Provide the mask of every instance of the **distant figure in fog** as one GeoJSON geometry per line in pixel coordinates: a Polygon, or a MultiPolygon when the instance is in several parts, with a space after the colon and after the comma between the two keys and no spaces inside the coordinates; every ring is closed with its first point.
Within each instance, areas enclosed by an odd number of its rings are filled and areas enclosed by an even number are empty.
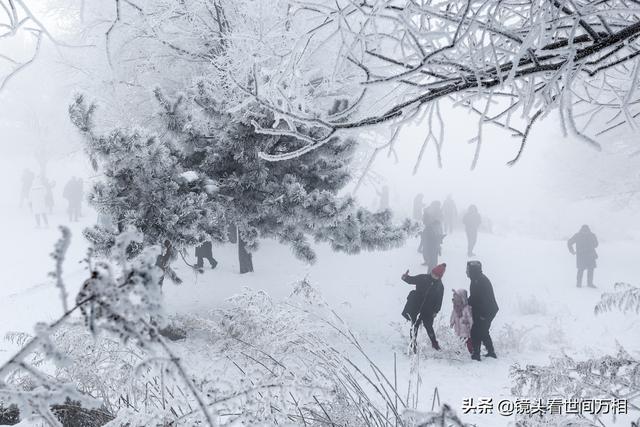
{"type": "Polygon", "coordinates": [[[386,210],[390,208],[389,199],[389,187],[385,185],[382,189],[378,194],[380,196],[380,200],[379,209],[381,211],[386,210]]]}
{"type": "Polygon", "coordinates": [[[78,221],[81,214],[81,207],[83,195],[83,184],[81,179],[74,176],[66,184],[63,191],[63,196],[68,202],[68,207],[67,212],[69,216],[69,221],[78,221]]]}
{"type": "Polygon", "coordinates": [[[46,190],[46,203],[49,214],[53,214],[54,201],[53,194],[53,189],[55,186],[55,181],[44,178],[44,183],[46,190]]]}
{"type": "Polygon", "coordinates": [[[29,198],[32,211],[35,217],[37,227],[40,228],[41,226],[48,227],[47,210],[47,196],[46,179],[40,175],[35,184],[31,189],[29,198]]]}
{"type": "Polygon", "coordinates": [[[22,174],[21,181],[21,185],[20,202],[19,206],[22,207],[26,199],[27,203],[29,201],[31,189],[34,183],[35,175],[32,171],[28,169],[24,169],[22,174]]]}
{"type": "Polygon", "coordinates": [[[477,208],[475,205],[470,205],[468,209],[463,218],[463,223],[464,225],[468,243],[467,256],[471,257],[475,255],[473,251],[477,242],[478,230],[482,221],[477,208]]]}
{"type": "Polygon", "coordinates": [[[437,221],[440,226],[440,231],[442,234],[442,227],[443,215],[440,201],[436,200],[431,203],[424,211],[423,216],[423,223],[426,219],[429,222],[437,221]]]}
{"type": "Polygon", "coordinates": [[[568,240],[567,245],[570,252],[576,256],[577,274],[577,287],[582,287],[582,279],[584,270],[587,270],[587,286],[593,288],[597,287],[593,283],[593,271],[596,266],[596,260],[598,256],[595,249],[598,247],[598,240],[596,236],[587,225],[583,225],[578,232],[568,240]]]}
{"type": "Polygon", "coordinates": [[[433,220],[430,216],[425,216],[424,228],[421,235],[421,239],[418,251],[422,253],[424,264],[429,270],[433,268],[437,265],[439,255],[441,255],[441,246],[445,235],[441,232],[442,228],[438,220],[433,220]]]}
{"type": "Polygon", "coordinates": [[[195,248],[195,255],[197,259],[196,268],[202,269],[204,265],[204,258],[208,261],[212,269],[215,269],[218,263],[212,256],[212,244],[209,240],[200,245],[195,248]]]}
{"type": "Polygon", "coordinates": [[[414,198],[413,205],[413,219],[416,221],[421,221],[423,215],[424,205],[424,200],[423,202],[424,197],[422,193],[420,193],[414,198]]]}
{"type": "Polygon", "coordinates": [[[444,232],[448,234],[452,233],[456,223],[458,219],[458,214],[456,205],[451,196],[449,194],[442,205],[442,209],[444,224],[444,232]]]}

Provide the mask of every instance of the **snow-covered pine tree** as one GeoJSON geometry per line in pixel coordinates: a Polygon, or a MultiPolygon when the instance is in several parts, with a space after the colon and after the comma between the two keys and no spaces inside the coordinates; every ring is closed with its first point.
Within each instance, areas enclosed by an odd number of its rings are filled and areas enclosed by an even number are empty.
{"type": "MultiPolygon", "coordinates": [[[[322,147],[291,161],[269,162],[258,157],[260,152],[288,151],[303,146],[299,139],[284,135],[255,133],[253,124],[270,122],[273,118],[268,110],[252,104],[252,108],[228,113],[222,101],[212,99],[203,89],[188,102],[181,99],[172,103],[157,89],[155,94],[161,108],[159,117],[164,129],[154,136],[140,130],[116,129],[106,136],[97,135],[92,119],[96,109],[79,96],[70,108],[71,119],[86,138],[88,154],[102,170],[105,179],[94,186],[90,200],[97,210],[112,217],[120,229],[132,224],[145,234],[145,244],[164,244],[167,252],[180,250],[208,239],[226,241],[229,228],[237,227],[241,274],[253,270],[250,253],[257,251],[259,238],[273,238],[290,246],[297,257],[311,264],[317,258],[309,240],[329,242],[334,250],[353,254],[363,250],[386,249],[400,245],[417,229],[417,225],[406,219],[401,225],[393,225],[390,211],[373,213],[359,207],[352,197],[338,194],[350,180],[349,166],[357,143],[354,139],[334,138],[322,147]]],[[[116,231],[95,227],[85,233],[95,244],[108,243],[116,231]]]]}

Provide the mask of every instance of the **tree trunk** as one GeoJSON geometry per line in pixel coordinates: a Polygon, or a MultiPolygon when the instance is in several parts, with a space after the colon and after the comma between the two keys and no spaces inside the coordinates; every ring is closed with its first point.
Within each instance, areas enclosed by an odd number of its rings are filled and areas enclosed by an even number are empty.
{"type": "Polygon", "coordinates": [[[240,275],[248,272],[253,272],[252,255],[246,251],[245,244],[244,240],[238,235],[238,252],[240,267],[240,275]]]}
{"type": "Polygon", "coordinates": [[[233,244],[236,244],[238,235],[237,228],[234,224],[230,224],[228,228],[228,237],[229,241],[233,244]]]}

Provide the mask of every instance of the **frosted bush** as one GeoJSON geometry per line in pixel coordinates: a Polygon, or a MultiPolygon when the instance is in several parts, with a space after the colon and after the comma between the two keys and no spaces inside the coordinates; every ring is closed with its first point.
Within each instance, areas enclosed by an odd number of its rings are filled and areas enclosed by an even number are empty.
{"type": "MultiPolygon", "coordinates": [[[[23,420],[56,426],[107,426],[278,425],[298,425],[385,426],[396,424],[408,427],[415,425],[402,418],[411,408],[390,381],[363,349],[357,337],[327,304],[321,294],[306,280],[295,283],[292,295],[278,302],[264,292],[245,289],[205,315],[173,316],[174,326],[187,332],[185,339],[174,343],[165,342],[159,333],[163,318],[157,298],[160,274],[146,251],[130,261],[127,252],[128,242],[138,238],[137,233],[128,232],[118,238],[112,252],[115,262],[104,260],[92,264],[92,276],[83,286],[73,307],[51,325],[37,325],[33,336],[14,332],[6,338],[23,347],[0,370],[3,376],[0,392],[5,408],[15,402],[23,420]],[[71,316],[76,310],[83,314],[80,320],[71,316]]],[[[66,288],[60,278],[66,245],[61,243],[55,257],[57,265],[55,276],[61,297],[66,299],[66,288]]],[[[456,417],[451,412],[422,415],[428,420],[456,417]]],[[[449,333],[439,323],[438,328],[445,342],[449,333]]]]}
{"type": "Polygon", "coordinates": [[[546,304],[535,295],[532,294],[526,297],[518,297],[518,314],[523,315],[534,315],[538,314],[543,315],[547,313],[547,309],[546,304]]]}
{"type": "Polygon", "coordinates": [[[496,348],[500,349],[500,352],[509,353],[511,352],[518,353],[522,352],[531,346],[534,340],[532,332],[536,327],[513,326],[515,325],[508,323],[499,329],[497,334],[493,334],[493,340],[496,348]]]}

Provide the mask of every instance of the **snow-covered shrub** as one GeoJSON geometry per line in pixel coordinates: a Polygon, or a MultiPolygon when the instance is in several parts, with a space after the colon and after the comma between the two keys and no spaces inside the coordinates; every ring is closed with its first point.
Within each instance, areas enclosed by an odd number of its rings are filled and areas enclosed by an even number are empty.
{"type": "Polygon", "coordinates": [[[546,336],[546,342],[551,344],[556,345],[562,344],[566,342],[566,336],[563,328],[563,324],[561,320],[556,316],[548,323],[548,330],[546,336]]]}
{"type": "Polygon", "coordinates": [[[424,427],[469,427],[473,425],[465,423],[456,415],[454,410],[448,405],[444,403],[438,412],[434,411],[426,413],[411,410],[404,413],[403,418],[407,426],[424,427]]]}
{"type": "MultiPolygon", "coordinates": [[[[127,252],[128,242],[141,238],[136,233],[128,232],[118,237],[112,250],[113,262],[102,260],[91,265],[92,274],[76,298],[76,304],[51,325],[38,325],[34,335],[12,334],[7,337],[22,347],[0,370],[2,377],[0,391],[5,407],[15,402],[23,418],[36,418],[52,426],[107,426],[278,425],[297,425],[386,426],[394,424],[404,427],[416,426],[402,418],[410,407],[383,372],[365,352],[356,336],[326,303],[318,291],[306,280],[297,283],[291,296],[278,302],[263,292],[246,290],[227,301],[225,305],[204,315],[185,315],[172,318],[177,327],[187,331],[187,337],[178,343],[166,343],[159,333],[163,318],[159,305],[159,272],[147,250],[131,260],[127,252]],[[82,312],[82,320],[71,316],[78,311],[82,312]]],[[[60,280],[67,243],[57,245],[55,278],[60,280]]],[[[64,282],[57,282],[62,299],[66,296],[64,282]]],[[[447,419],[452,414],[443,412],[440,417],[427,419],[447,419]]]]}
{"type": "Polygon", "coordinates": [[[536,328],[534,327],[516,326],[510,323],[506,323],[498,332],[497,334],[493,334],[493,338],[495,346],[500,349],[501,352],[509,353],[510,352],[520,353],[530,346],[533,338],[531,332],[536,328]]]}
{"type": "MultiPolygon", "coordinates": [[[[512,366],[510,375],[514,383],[512,392],[515,396],[533,399],[608,399],[615,400],[624,398],[627,402],[628,411],[637,411],[640,406],[640,361],[620,347],[616,355],[607,355],[597,358],[579,361],[567,355],[552,357],[548,366],[541,366],[529,365],[523,368],[517,364],[512,366]]],[[[567,425],[593,425],[586,422],[569,417],[562,418],[557,415],[548,414],[537,418],[522,418],[522,426],[559,425],[563,422],[567,425]],[[581,421],[584,424],[574,424],[581,421]]],[[[590,421],[594,423],[599,423],[605,419],[605,415],[593,415],[590,421]]]]}
{"type": "MultiPolygon", "coordinates": [[[[162,326],[163,316],[160,307],[160,271],[155,265],[157,251],[149,247],[132,259],[127,251],[131,243],[140,242],[142,236],[134,231],[127,231],[116,237],[111,260],[90,261],[91,277],[85,281],[72,306],[68,306],[66,287],[62,278],[62,266],[70,238],[70,230],[62,228],[63,235],[52,254],[57,268],[51,274],[60,292],[64,314],[51,324],[37,323],[33,337],[14,335],[10,336],[23,347],[0,368],[0,395],[5,403],[16,404],[23,418],[36,417],[52,426],[82,424],[82,416],[97,420],[105,402],[113,409],[124,404],[131,406],[126,387],[132,370],[136,373],[157,369],[159,381],[155,382],[161,396],[165,396],[165,382],[182,386],[185,405],[191,413],[186,415],[188,422],[204,422],[209,425],[214,424],[199,391],[182,364],[159,334],[158,327],[162,326]],[[74,313],[82,315],[83,326],[78,329],[71,327],[74,313]],[[137,349],[138,358],[133,352],[122,352],[122,348],[137,349]],[[73,406],[72,423],[69,418],[73,406]],[[115,359],[109,355],[118,354],[115,359]]],[[[175,417],[164,404],[161,409],[152,412],[149,418],[175,417]]],[[[104,420],[112,419],[114,415],[104,408],[104,420]]]]}
{"type": "Polygon", "coordinates": [[[600,302],[596,306],[594,310],[595,314],[599,314],[616,309],[624,313],[633,312],[637,314],[640,313],[640,288],[626,283],[619,282],[614,285],[615,292],[606,293],[602,293],[600,302]]]}
{"type": "Polygon", "coordinates": [[[518,301],[517,305],[518,309],[518,314],[523,315],[534,315],[538,314],[543,315],[547,313],[547,308],[545,303],[535,295],[533,293],[527,297],[518,297],[518,301]]]}
{"type": "MultiPolygon", "coordinates": [[[[457,360],[469,360],[469,353],[466,347],[465,340],[455,335],[454,330],[449,326],[448,319],[441,312],[434,321],[434,330],[441,350],[434,350],[424,327],[420,326],[417,340],[419,351],[417,352],[427,358],[434,359],[457,360]]],[[[394,350],[404,354],[410,355],[412,351],[410,350],[411,336],[410,338],[411,324],[409,321],[393,322],[394,331],[398,332],[394,335],[400,338],[394,344],[394,350]]]]}

